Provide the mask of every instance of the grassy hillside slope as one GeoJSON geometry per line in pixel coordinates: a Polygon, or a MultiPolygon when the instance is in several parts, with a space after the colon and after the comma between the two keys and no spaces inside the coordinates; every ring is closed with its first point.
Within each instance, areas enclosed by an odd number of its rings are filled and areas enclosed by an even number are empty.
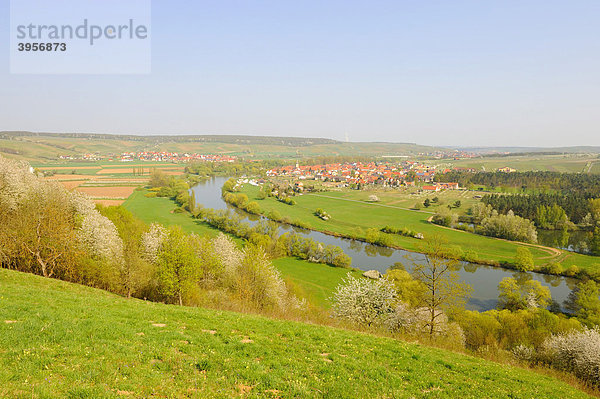
{"type": "Polygon", "coordinates": [[[232,397],[240,395],[247,397],[389,397],[534,398],[583,398],[588,396],[561,382],[524,370],[495,364],[467,356],[359,333],[293,322],[272,320],[263,317],[195,308],[187,308],[126,299],[102,291],[36,276],[0,269],[0,397],[232,397]]]}

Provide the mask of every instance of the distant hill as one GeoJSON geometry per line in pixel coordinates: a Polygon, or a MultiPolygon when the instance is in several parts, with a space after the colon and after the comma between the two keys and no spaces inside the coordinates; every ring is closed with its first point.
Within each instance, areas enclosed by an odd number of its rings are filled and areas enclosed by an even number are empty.
{"type": "Polygon", "coordinates": [[[71,397],[76,398],[132,397],[214,397],[219,398],[242,397],[289,398],[293,397],[382,398],[442,397],[447,398],[585,398],[589,396],[562,382],[541,374],[443,350],[357,332],[237,313],[154,303],[120,297],[100,290],[0,268],[0,397],[71,397]]]}
{"type": "Polygon", "coordinates": [[[600,146],[583,146],[561,147],[513,147],[507,146],[505,147],[447,147],[447,148],[479,153],[527,153],[552,154],[575,153],[596,154],[600,154],[600,146]]]}
{"type": "Polygon", "coordinates": [[[14,132],[0,132],[0,138],[23,137],[47,137],[98,140],[117,140],[151,142],[195,142],[218,143],[255,144],[264,144],[290,146],[304,146],[322,144],[339,144],[340,142],[332,139],[320,138],[284,137],[267,136],[233,135],[137,135],[104,134],[86,133],[61,133],[27,132],[16,131],[14,132]]]}
{"type": "Polygon", "coordinates": [[[356,156],[379,157],[385,155],[404,156],[433,153],[437,148],[409,143],[351,143],[324,138],[223,135],[158,135],[154,136],[68,133],[50,133],[9,131],[0,133],[0,155],[16,158],[20,158],[36,162],[53,161],[62,156],[79,156],[85,153],[98,153],[107,157],[124,152],[147,151],[165,151],[181,153],[202,153],[235,155],[246,158],[297,158],[321,156],[356,156]]]}

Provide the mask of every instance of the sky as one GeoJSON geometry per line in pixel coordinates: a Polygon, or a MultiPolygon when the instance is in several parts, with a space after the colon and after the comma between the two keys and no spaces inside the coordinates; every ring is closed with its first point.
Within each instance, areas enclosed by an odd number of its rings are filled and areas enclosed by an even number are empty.
{"type": "Polygon", "coordinates": [[[430,145],[485,146],[545,146],[600,145],[600,1],[509,0],[465,1],[400,1],[311,0],[237,1],[152,0],[151,73],[140,75],[11,75],[9,66],[10,0],[0,0],[0,126],[0,128],[4,130],[138,134],[235,134],[318,137],[355,141],[411,142],[430,145]]]}

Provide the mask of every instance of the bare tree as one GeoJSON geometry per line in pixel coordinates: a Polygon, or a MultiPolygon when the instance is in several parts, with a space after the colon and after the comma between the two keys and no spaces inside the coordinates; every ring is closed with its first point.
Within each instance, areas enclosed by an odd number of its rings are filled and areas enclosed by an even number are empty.
{"type": "Polygon", "coordinates": [[[424,260],[414,262],[413,277],[422,282],[426,288],[425,292],[421,298],[421,305],[426,309],[428,317],[425,322],[425,326],[430,336],[440,332],[444,311],[463,306],[471,291],[471,287],[461,281],[457,272],[458,260],[449,257],[450,252],[446,246],[446,242],[443,237],[434,235],[426,240],[419,251],[425,254],[424,260]]]}

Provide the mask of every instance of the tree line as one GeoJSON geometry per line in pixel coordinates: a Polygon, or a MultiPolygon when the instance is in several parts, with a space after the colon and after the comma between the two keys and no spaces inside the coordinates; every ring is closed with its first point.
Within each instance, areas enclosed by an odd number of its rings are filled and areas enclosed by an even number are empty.
{"type": "Polygon", "coordinates": [[[577,224],[584,228],[591,227],[594,220],[600,218],[600,200],[594,199],[588,194],[574,192],[568,195],[553,193],[521,194],[488,194],[483,196],[481,201],[490,205],[500,213],[505,214],[511,210],[519,216],[536,221],[538,227],[550,229],[559,229],[569,222],[577,224]]]}
{"type": "Polygon", "coordinates": [[[575,193],[595,198],[600,197],[600,174],[563,173],[557,172],[537,172],[533,171],[508,173],[500,172],[484,172],[450,171],[450,172],[436,175],[435,180],[442,182],[458,182],[461,186],[466,187],[474,185],[482,185],[493,189],[499,187],[507,187],[529,192],[535,191],[542,192],[549,192],[556,191],[562,194],[572,195],[575,193]]]}

